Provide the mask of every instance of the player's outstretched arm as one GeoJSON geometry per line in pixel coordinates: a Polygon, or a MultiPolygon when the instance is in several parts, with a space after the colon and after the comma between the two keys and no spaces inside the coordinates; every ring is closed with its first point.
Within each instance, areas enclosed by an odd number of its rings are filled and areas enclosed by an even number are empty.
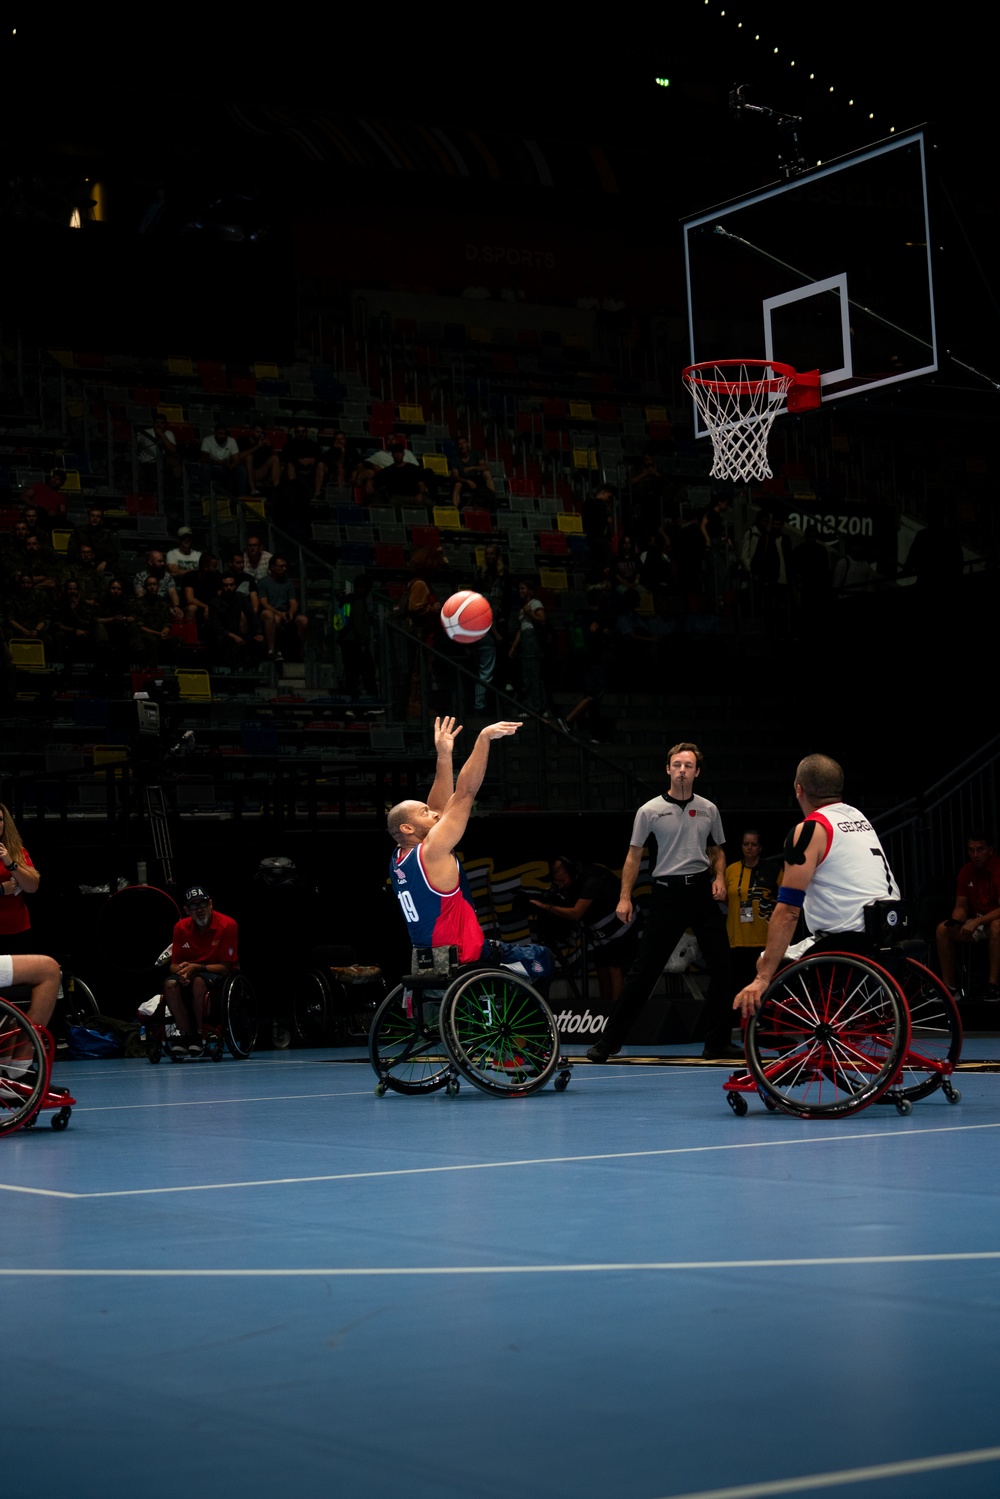
{"type": "Polygon", "coordinates": [[[434,719],[434,740],[437,758],[435,779],[427,798],[427,806],[433,811],[443,812],[454,791],[453,750],[455,740],[462,731],[462,726],[457,724],[453,716],[444,716],[434,719]]]}
{"type": "Polygon", "coordinates": [[[477,737],[474,747],[459,773],[455,789],[438,821],[424,840],[424,857],[432,859],[444,853],[451,853],[465,832],[473,802],[485,775],[492,740],[510,736],[516,733],[522,726],[520,722],[500,722],[485,727],[477,737]]]}
{"type": "MultiPolygon", "coordinates": [[[[733,1008],[747,1018],[759,1011],[764,993],[781,965],[786,951],[794,937],[804,896],[820,860],[822,838],[813,838],[806,846],[800,861],[786,863],[775,906],[768,923],[768,936],[766,946],[757,961],[757,977],[734,997],[733,1008]]],[[[804,824],[798,824],[793,835],[792,844],[799,846],[804,824]]]]}

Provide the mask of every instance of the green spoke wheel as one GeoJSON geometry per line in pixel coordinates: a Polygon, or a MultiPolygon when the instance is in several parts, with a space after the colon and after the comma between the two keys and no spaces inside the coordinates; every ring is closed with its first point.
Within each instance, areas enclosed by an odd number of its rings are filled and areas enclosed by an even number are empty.
{"type": "Polygon", "coordinates": [[[470,974],[452,987],[442,1006],[442,1036],[458,1071],[482,1091],[499,1096],[523,1096],[543,1087],[559,1064],[559,1037],[551,1009],[524,978],[503,970],[470,974]]]}
{"type": "Polygon", "coordinates": [[[451,1063],[443,1045],[439,1027],[440,1001],[424,995],[413,994],[408,1000],[406,987],[400,984],[385,998],[374,1015],[369,1034],[369,1053],[372,1066],[379,1078],[376,1092],[387,1087],[399,1093],[414,1094],[429,1093],[444,1087],[451,1072],[451,1063]]]}

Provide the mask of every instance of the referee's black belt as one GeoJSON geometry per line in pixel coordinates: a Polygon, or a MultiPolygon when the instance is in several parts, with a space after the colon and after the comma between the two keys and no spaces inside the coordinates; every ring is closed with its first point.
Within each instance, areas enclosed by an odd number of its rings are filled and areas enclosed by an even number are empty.
{"type": "Polygon", "coordinates": [[[654,878],[653,884],[663,886],[675,886],[680,887],[689,886],[699,881],[710,877],[711,873],[710,869],[705,869],[694,873],[685,875],[673,875],[654,878]]]}

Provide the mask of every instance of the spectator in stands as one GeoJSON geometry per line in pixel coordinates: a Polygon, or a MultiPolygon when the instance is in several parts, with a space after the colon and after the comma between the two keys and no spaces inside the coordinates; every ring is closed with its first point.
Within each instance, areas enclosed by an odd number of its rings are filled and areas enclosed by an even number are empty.
{"type": "Polygon", "coordinates": [[[605,484],[583,502],[582,516],[584,532],[588,543],[590,574],[595,582],[612,563],[612,539],[614,528],[614,510],[615,492],[612,486],[605,484]]]}
{"type": "Polygon", "coordinates": [[[467,438],[459,437],[456,442],[456,458],[451,471],[452,485],[452,504],[457,505],[467,503],[492,507],[495,500],[494,480],[487,461],[478,451],[472,449],[467,438]]]}
{"type": "Polygon", "coordinates": [[[309,430],[305,422],[297,422],[294,427],[292,435],[282,452],[285,476],[289,483],[298,486],[305,496],[314,499],[320,497],[326,482],[328,471],[319,442],[309,436],[309,430]]]}
{"type": "Polygon", "coordinates": [[[32,505],[43,510],[53,519],[64,519],[66,514],[66,500],[63,490],[66,480],[65,470],[58,468],[52,468],[47,480],[29,486],[21,492],[21,500],[23,505],[32,505]]]}
{"type": "Polygon", "coordinates": [[[633,964],[638,938],[638,913],[634,906],[629,919],[624,921],[617,916],[620,883],[605,866],[594,864],[583,865],[565,856],[558,856],[551,863],[552,886],[542,898],[531,900],[531,905],[550,918],[553,925],[581,925],[585,928],[589,951],[594,961],[602,1004],[609,1011],[617,1002],[623,986],[625,973],[633,964]]]}
{"type": "Polygon", "coordinates": [[[174,619],[181,619],[183,615],[174,579],[167,566],[165,555],[161,549],[152,549],[147,553],[146,566],[135,574],[133,580],[133,593],[136,598],[144,597],[147,577],[154,577],[158,582],[160,596],[170,604],[174,619]]]}
{"type": "Polygon", "coordinates": [[[358,449],[349,442],[345,433],[341,430],[336,430],[333,435],[332,441],[324,456],[331,483],[340,489],[359,483],[359,471],[364,464],[358,449]]]}
{"type": "Polygon", "coordinates": [[[220,590],[209,604],[208,631],[213,657],[225,664],[236,666],[255,663],[265,638],[249,596],[238,591],[236,576],[230,571],[222,576],[220,590]]]}
{"type": "Polygon", "coordinates": [[[172,658],[175,648],[171,627],[171,607],[167,600],[160,595],[158,582],[152,574],[146,578],[144,596],[136,600],[137,642],[142,657],[151,665],[161,665],[172,658]]]}
{"type": "Polygon", "coordinates": [[[182,463],[175,434],[169,427],[166,416],[158,412],[150,426],[136,428],[136,440],[140,487],[143,492],[155,490],[158,464],[162,460],[164,479],[172,485],[179,484],[182,479],[182,463]]]}
{"type": "Polygon", "coordinates": [[[4,573],[9,584],[13,584],[26,564],[27,541],[30,533],[26,522],[18,520],[13,527],[3,554],[3,563],[4,573]]]}
{"type": "Polygon", "coordinates": [[[21,571],[31,576],[34,587],[45,592],[50,598],[54,597],[60,585],[61,566],[54,552],[48,547],[42,545],[38,536],[30,534],[25,539],[21,562],[21,571]]]}
{"type": "Polygon", "coordinates": [[[287,560],[278,554],[270,559],[267,575],[257,583],[261,607],[261,617],[269,659],[283,659],[279,646],[291,639],[296,641],[299,651],[303,651],[309,623],[308,617],[301,611],[296,586],[288,576],[287,560]]]}
{"type": "Polygon", "coordinates": [[[245,554],[237,550],[232,554],[227,572],[234,578],[237,592],[243,597],[247,599],[256,614],[259,610],[259,599],[257,591],[257,579],[247,570],[245,554]]]}
{"type": "Polygon", "coordinates": [[[14,591],[7,604],[6,612],[7,626],[13,638],[27,640],[43,640],[47,638],[48,620],[48,606],[40,591],[35,589],[30,574],[24,573],[17,577],[14,591]]]}
{"type": "Polygon", "coordinates": [[[508,656],[512,661],[520,653],[522,685],[521,698],[524,707],[531,712],[546,716],[547,701],[543,677],[544,652],[545,610],[540,600],[534,596],[532,583],[523,578],[518,585],[518,630],[508,656]]]}
{"type": "Polygon", "coordinates": [[[71,577],[64,585],[53,620],[53,649],[58,651],[66,665],[77,662],[92,663],[94,659],[94,644],[95,606],[82,597],[80,586],[71,577]]]}
{"type": "Polygon", "coordinates": [[[659,467],[656,455],[650,450],[643,452],[641,464],[630,476],[630,486],[634,513],[629,522],[641,534],[646,534],[658,526],[662,518],[662,506],[666,491],[666,481],[659,467]]]}
{"type": "Polygon", "coordinates": [[[72,580],[79,586],[81,597],[91,608],[96,608],[104,596],[110,577],[99,569],[93,547],[87,542],[80,542],[78,559],[66,563],[63,574],[63,583],[72,580]]]}
{"type": "Polygon", "coordinates": [[[609,675],[613,667],[616,622],[618,610],[617,598],[609,583],[589,587],[587,595],[587,611],[583,631],[584,666],[583,695],[559,723],[564,732],[574,732],[577,720],[586,715],[589,720],[589,736],[591,744],[601,742],[603,735],[600,727],[599,704],[607,688],[609,675]]]}
{"type": "Polygon", "coordinates": [[[374,622],[369,602],[373,581],[363,574],[355,578],[353,592],[345,598],[342,607],[344,625],[339,635],[339,640],[346,681],[346,687],[352,706],[347,711],[348,717],[355,717],[362,682],[366,696],[377,697],[378,687],[373,645],[374,641],[374,622]]]}
{"type": "Polygon", "coordinates": [[[725,516],[731,505],[730,496],[724,493],[716,493],[700,515],[699,523],[708,561],[709,598],[712,606],[717,609],[728,586],[729,572],[728,552],[732,550],[732,541],[727,531],[725,516]]]}
{"type": "Polygon", "coordinates": [[[180,578],[185,573],[197,569],[202,552],[194,548],[192,529],[188,526],[181,526],[177,532],[178,545],[166,553],[166,568],[173,578],[180,578]]]}
{"type": "Polygon", "coordinates": [[[214,911],[210,897],[202,886],[192,886],[185,892],[184,907],[186,914],[174,927],[169,976],[164,987],[164,998],[180,1034],[170,1045],[175,1054],[200,1054],[202,1047],[200,1037],[210,994],[238,967],[238,928],[235,920],[214,911]]]}
{"type": "Polygon", "coordinates": [[[93,550],[97,572],[109,577],[117,571],[120,565],[120,550],[116,535],[104,525],[104,508],[99,505],[91,505],[88,510],[88,522],[74,529],[68,541],[67,554],[70,561],[79,561],[82,546],[89,544],[93,550]]]}
{"type": "Polygon", "coordinates": [[[247,536],[245,556],[245,570],[249,577],[258,583],[268,575],[269,566],[272,559],[272,554],[263,548],[260,534],[253,533],[247,536]]]}
{"type": "Polygon", "coordinates": [[[205,638],[211,605],[222,587],[222,579],[219,571],[218,558],[211,552],[206,550],[201,553],[198,568],[184,577],[184,606],[186,618],[196,621],[200,638],[205,638]]]}
{"type": "Polygon", "coordinates": [[[35,505],[25,505],[22,510],[22,519],[27,529],[29,535],[36,535],[43,545],[51,545],[51,537],[52,527],[48,512],[35,505]]]}
{"type": "Polygon", "coordinates": [[[761,616],[773,623],[778,621],[786,595],[788,581],[783,526],[780,518],[763,507],[758,513],[754,524],[744,536],[740,557],[742,568],[750,576],[755,607],[761,616]]]}
{"type": "Polygon", "coordinates": [[[423,477],[423,470],[405,463],[405,450],[395,444],[391,451],[391,461],[389,466],[381,469],[375,481],[375,494],[382,500],[421,498],[426,495],[427,487],[423,477]]]}
{"type": "Polygon", "coordinates": [[[651,593],[657,601],[672,594],[675,580],[675,570],[671,555],[671,540],[664,528],[660,527],[649,535],[645,551],[640,555],[639,581],[641,586],[651,593]]]}
{"type": "Polygon", "coordinates": [[[639,574],[640,562],[635,544],[631,536],[624,535],[619,539],[618,550],[611,567],[613,584],[621,594],[635,589],[639,574]]]}
{"type": "Polygon", "coordinates": [[[991,839],[981,829],[970,833],[967,846],[968,862],[959,870],[954,908],[950,918],[940,923],[936,931],[936,942],[942,977],[952,994],[957,996],[956,958],[958,945],[981,941],[988,941],[989,978],[984,997],[988,1003],[1000,1003],[1000,858],[995,854],[991,839]]]}
{"type": "Polygon", "coordinates": [[[491,543],[484,548],[484,566],[476,571],[474,582],[475,589],[489,602],[492,613],[492,627],[475,647],[478,682],[475,692],[475,707],[479,712],[485,708],[485,689],[492,682],[498,649],[504,649],[507,642],[505,628],[511,606],[511,582],[499,544],[491,543]]]}
{"type": "Polygon", "coordinates": [[[246,493],[248,486],[247,472],[241,458],[237,442],[230,434],[228,427],[223,423],[217,423],[213,433],[203,439],[200,447],[203,469],[203,481],[221,487],[230,497],[234,498],[246,493]]]}
{"type": "Polygon", "coordinates": [[[239,441],[240,458],[245,466],[249,496],[255,498],[260,496],[261,486],[272,491],[277,490],[281,480],[281,458],[270,442],[267,430],[262,422],[254,421],[250,434],[239,441]]]}
{"type": "Polygon", "coordinates": [[[112,663],[124,663],[132,659],[137,643],[137,617],[135,596],[127,594],[121,580],[113,579],[108,586],[105,598],[98,606],[95,621],[94,637],[99,655],[104,656],[112,663]]]}

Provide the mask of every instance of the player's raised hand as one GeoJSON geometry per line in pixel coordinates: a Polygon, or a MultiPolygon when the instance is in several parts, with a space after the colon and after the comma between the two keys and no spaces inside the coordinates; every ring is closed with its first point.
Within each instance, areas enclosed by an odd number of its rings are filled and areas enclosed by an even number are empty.
{"type": "Polygon", "coordinates": [[[462,731],[463,726],[457,725],[453,716],[444,716],[435,718],[434,727],[434,742],[436,750],[444,749],[451,750],[457,737],[462,731]]]}
{"type": "Polygon", "coordinates": [[[481,733],[491,740],[514,735],[522,726],[521,722],[513,722],[501,721],[485,727],[481,733]]]}

